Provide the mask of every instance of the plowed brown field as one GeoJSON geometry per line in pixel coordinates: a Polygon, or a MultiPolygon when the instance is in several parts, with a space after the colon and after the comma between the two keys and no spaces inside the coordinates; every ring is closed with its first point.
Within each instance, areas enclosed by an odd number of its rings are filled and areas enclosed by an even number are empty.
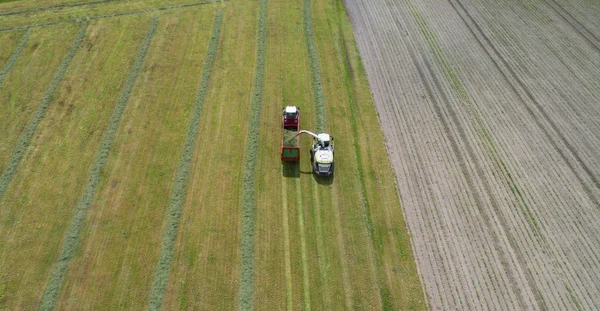
{"type": "Polygon", "coordinates": [[[593,310],[600,308],[600,160],[600,23],[600,2],[587,0],[505,1],[479,0],[413,1],[345,0],[384,132],[400,195],[430,309],[512,310],[516,309],[593,310]]]}

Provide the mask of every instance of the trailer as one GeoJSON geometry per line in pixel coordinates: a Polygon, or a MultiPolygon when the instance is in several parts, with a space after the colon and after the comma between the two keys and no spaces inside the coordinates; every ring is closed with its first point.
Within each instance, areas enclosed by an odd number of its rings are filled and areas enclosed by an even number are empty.
{"type": "Polygon", "coordinates": [[[294,106],[288,106],[283,110],[282,123],[282,127],[281,158],[282,161],[298,162],[300,159],[300,145],[299,141],[300,121],[300,110],[294,106]]]}

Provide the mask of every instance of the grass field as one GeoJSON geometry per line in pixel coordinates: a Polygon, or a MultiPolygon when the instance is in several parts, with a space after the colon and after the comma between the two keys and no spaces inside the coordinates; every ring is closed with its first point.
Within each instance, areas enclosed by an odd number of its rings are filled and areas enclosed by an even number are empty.
{"type": "Polygon", "coordinates": [[[427,308],[379,122],[349,21],[341,0],[317,2],[297,1],[66,1],[46,0],[0,3],[0,117],[0,241],[0,309],[79,309],[83,310],[192,309],[250,310],[423,309],[427,308]],[[281,108],[289,104],[301,107],[303,129],[329,132],[336,137],[336,176],[330,180],[312,177],[308,151],[311,139],[301,136],[301,162],[297,164],[280,163],[281,108]]]}

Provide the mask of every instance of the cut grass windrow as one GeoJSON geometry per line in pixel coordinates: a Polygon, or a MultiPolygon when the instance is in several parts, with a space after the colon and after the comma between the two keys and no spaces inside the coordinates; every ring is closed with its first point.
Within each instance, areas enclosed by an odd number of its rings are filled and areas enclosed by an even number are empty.
{"type": "Polygon", "coordinates": [[[325,100],[321,75],[314,35],[312,19],[311,0],[304,0],[303,17],[304,31],[307,42],[311,76],[311,81],[315,105],[316,119],[316,129],[317,133],[323,132],[326,128],[326,117],[325,100]]]}
{"type": "Polygon", "coordinates": [[[175,180],[173,184],[172,193],[169,205],[166,223],[163,233],[160,258],[157,264],[149,300],[148,310],[160,310],[163,302],[164,295],[167,285],[171,265],[173,258],[174,248],[181,217],[183,204],[186,196],[186,190],[193,152],[199,131],[200,120],[203,112],[205,98],[209,88],[211,70],[218,46],[222,21],[223,11],[219,9],[214,19],[213,29],[205,61],[203,66],[201,78],[194,104],[194,108],[185,139],[175,180]]]}
{"type": "MultiPolygon", "coordinates": [[[[41,23],[4,27],[0,27],[0,32],[20,30],[32,28],[43,27],[67,22],[78,22],[111,18],[119,17],[123,16],[140,14],[161,11],[185,8],[209,4],[213,4],[213,1],[200,1],[202,2],[197,2],[182,4],[159,7],[149,8],[130,11],[110,14],[94,16],[89,16],[73,18],[62,20],[41,23]]],[[[221,0],[224,1],[230,1],[228,0],[221,0]]]]}
{"type": "MultiPolygon", "coordinates": [[[[95,156],[94,162],[87,180],[87,184],[79,201],[66,233],[61,251],[53,268],[52,273],[46,285],[41,301],[40,310],[53,310],[55,306],[58,295],[71,260],[75,251],[84,222],[87,211],[93,200],[96,189],[100,179],[101,174],[105,165],[121,119],[147,53],[158,23],[158,17],[154,17],[147,34],[141,46],[123,87],[116,105],[113,111],[106,130],[102,138],[99,149],[95,156]]],[[[80,31],[79,42],[82,39],[86,29],[83,29],[83,35],[80,31]]]]}
{"type": "Polygon", "coordinates": [[[14,149],[12,156],[5,169],[0,176],[0,206],[4,195],[15,174],[17,169],[29,146],[40,122],[44,117],[48,107],[54,98],[54,94],[62,80],[72,60],[80,46],[86,33],[87,23],[83,23],[79,32],[72,45],[62,61],[57,71],[53,77],[42,98],[33,116],[29,121],[24,130],[14,149]]]}
{"type": "Polygon", "coordinates": [[[16,62],[22,51],[27,42],[28,42],[30,34],[30,30],[28,28],[25,33],[22,37],[14,51],[5,65],[3,69],[0,73],[0,87],[8,74],[16,62]]]}
{"type": "Polygon", "coordinates": [[[265,60],[267,21],[267,0],[261,0],[260,4],[258,20],[257,45],[257,51],[254,82],[254,86],[250,118],[248,128],[248,132],[243,179],[242,202],[242,223],[241,244],[239,301],[238,310],[252,310],[253,306],[254,284],[254,241],[255,185],[255,172],[256,168],[259,137],[260,117],[264,87],[265,60]]]}
{"type": "Polygon", "coordinates": [[[93,5],[108,2],[117,1],[115,0],[99,0],[97,1],[82,2],[74,3],[68,3],[51,6],[34,8],[24,10],[16,11],[4,12],[0,12],[0,16],[16,15],[21,14],[31,13],[50,10],[81,6],[88,5],[93,5]]]}

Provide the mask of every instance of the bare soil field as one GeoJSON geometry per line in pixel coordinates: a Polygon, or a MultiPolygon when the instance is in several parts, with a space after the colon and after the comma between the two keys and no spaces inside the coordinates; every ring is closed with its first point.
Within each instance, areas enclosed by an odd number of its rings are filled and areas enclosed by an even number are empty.
{"type": "Polygon", "coordinates": [[[344,0],[352,25],[383,129],[422,282],[430,309],[512,310],[517,309],[562,310],[597,310],[600,306],[600,160],[600,39],[600,2],[584,0],[510,1],[470,0],[422,1],[344,0]]]}

